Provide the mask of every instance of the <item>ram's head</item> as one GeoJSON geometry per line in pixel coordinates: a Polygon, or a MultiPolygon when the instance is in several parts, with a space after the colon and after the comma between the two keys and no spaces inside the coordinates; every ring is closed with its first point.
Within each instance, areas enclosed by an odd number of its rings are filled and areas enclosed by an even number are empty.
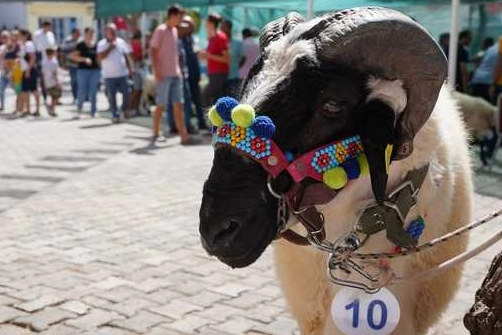
{"type": "MultiPolygon", "coordinates": [[[[391,146],[393,160],[405,158],[412,152],[414,136],[431,114],[446,75],[446,63],[443,53],[428,33],[414,21],[399,12],[382,8],[357,8],[333,13],[305,22],[299,14],[292,13],[264,27],[260,40],[261,54],[243,85],[241,102],[252,105],[259,114],[269,116],[277,127],[273,139],[283,151],[301,154],[338,139],[356,134],[361,136],[370,167],[372,189],[377,200],[383,200],[387,179],[387,163],[391,146]]],[[[267,189],[267,174],[259,164],[227,147],[218,147],[215,151],[212,170],[204,186],[200,217],[200,231],[205,249],[233,268],[246,266],[255,261],[276,235],[277,201],[267,189]]],[[[284,173],[273,181],[273,187],[278,191],[286,191],[293,181],[284,173]]]]}

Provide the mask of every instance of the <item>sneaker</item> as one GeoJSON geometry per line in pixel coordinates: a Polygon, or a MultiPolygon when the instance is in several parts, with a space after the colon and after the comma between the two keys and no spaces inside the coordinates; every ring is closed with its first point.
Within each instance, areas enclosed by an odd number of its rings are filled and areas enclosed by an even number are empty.
{"type": "Polygon", "coordinates": [[[33,112],[32,116],[37,117],[41,116],[40,115],[40,112],[38,111],[34,113],[33,112]]]}
{"type": "Polygon", "coordinates": [[[181,145],[186,146],[190,146],[197,145],[201,144],[202,140],[200,139],[202,138],[191,136],[186,139],[186,140],[181,142],[181,145]]]}
{"type": "Polygon", "coordinates": [[[112,123],[117,124],[120,122],[120,118],[118,117],[113,117],[112,119],[112,123]]]}
{"type": "Polygon", "coordinates": [[[98,118],[100,116],[99,113],[100,112],[94,112],[96,113],[91,113],[91,117],[94,118],[98,118]]]}
{"type": "Polygon", "coordinates": [[[50,111],[49,114],[51,117],[57,117],[58,116],[56,112],[52,111],[50,111]]]}
{"type": "Polygon", "coordinates": [[[165,142],[168,140],[162,135],[153,135],[151,139],[151,141],[152,143],[157,142],[165,142]]]}

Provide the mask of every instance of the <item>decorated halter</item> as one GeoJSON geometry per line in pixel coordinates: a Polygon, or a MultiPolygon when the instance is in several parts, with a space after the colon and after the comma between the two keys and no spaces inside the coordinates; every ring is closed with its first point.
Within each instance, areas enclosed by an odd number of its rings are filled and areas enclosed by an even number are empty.
{"type": "Polygon", "coordinates": [[[257,116],[253,107],[245,104],[240,104],[233,97],[221,97],[209,111],[208,117],[213,126],[213,141],[215,146],[226,145],[235,149],[259,163],[272,177],[276,177],[285,169],[297,184],[307,177],[323,182],[333,189],[342,189],[348,181],[368,174],[369,170],[368,162],[364,153],[361,141],[358,135],[339,140],[320,147],[298,157],[294,157],[290,152],[283,152],[272,139],[275,129],[273,121],[268,116],[257,116]]]}

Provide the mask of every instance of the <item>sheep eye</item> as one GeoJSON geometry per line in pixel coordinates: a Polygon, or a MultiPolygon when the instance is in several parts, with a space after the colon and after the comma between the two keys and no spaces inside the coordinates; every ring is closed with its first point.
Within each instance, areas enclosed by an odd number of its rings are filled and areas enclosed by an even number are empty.
{"type": "Polygon", "coordinates": [[[323,114],[328,117],[334,117],[338,115],[344,108],[346,104],[345,102],[335,101],[332,100],[324,104],[322,108],[323,114]]]}

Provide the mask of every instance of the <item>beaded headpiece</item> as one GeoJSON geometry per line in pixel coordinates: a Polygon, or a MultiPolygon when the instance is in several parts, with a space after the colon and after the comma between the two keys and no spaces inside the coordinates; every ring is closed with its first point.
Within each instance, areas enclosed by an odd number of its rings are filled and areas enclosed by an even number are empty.
{"type": "Polygon", "coordinates": [[[213,141],[215,146],[224,145],[232,147],[258,162],[272,177],[277,177],[282,171],[287,170],[295,182],[299,182],[308,177],[321,181],[334,189],[339,189],[345,186],[348,180],[355,179],[362,175],[366,175],[369,171],[368,163],[364,154],[361,141],[358,135],[339,140],[311,151],[298,157],[294,157],[291,153],[282,151],[272,139],[275,129],[273,121],[268,116],[257,116],[252,106],[240,103],[232,97],[223,97],[209,110],[208,117],[213,126],[213,141]]]}

